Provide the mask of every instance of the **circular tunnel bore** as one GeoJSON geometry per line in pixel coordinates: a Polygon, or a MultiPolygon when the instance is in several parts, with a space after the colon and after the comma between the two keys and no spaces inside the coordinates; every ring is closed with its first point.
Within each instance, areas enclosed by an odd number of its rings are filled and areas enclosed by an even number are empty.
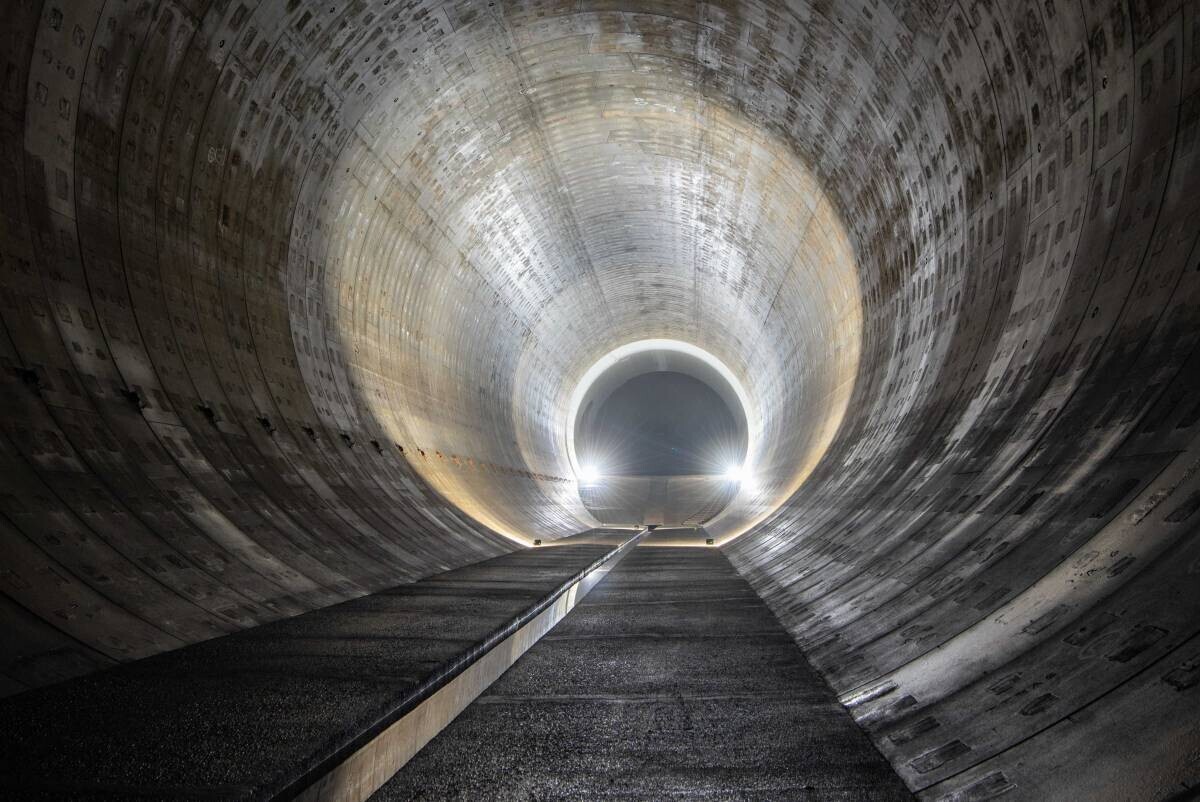
{"type": "Polygon", "coordinates": [[[597,406],[583,410],[578,450],[581,467],[579,490],[581,499],[591,515],[604,526],[638,525],[687,527],[703,525],[723,511],[739,488],[725,474],[745,460],[745,439],[739,440],[734,416],[718,394],[701,381],[680,372],[652,372],[627,380],[597,406]]]}
{"type": "Polygon", "coordinates": [[[854,381],[861,336],[860,277],[845,226],[820,184],[787,141],[747,116],[718,87],[696,84],[689,70],[640,70],[627,58],[596,50],[593,38],[567,35],[587,14],[548,17],[528,32],[545,48],[534,68],[496,55],[507,29],[491,15],[476,16],[445,41],[479,68],[433,83],[416,80],[425,60],[404,64],[367,113],[372,135],[350,137],[321,190],[318,231],[308,246],[318,268],[313,277],[290,273],[294,288],[325,300],[323,317],[293,316],[292,325],[346,358],[336,365],[300,363],[309,383],[330,372],[352,390],[355,414],[418,457],[410,463],[435,490],[478,521],[521,542],[571,533],[595,522],[576,492],[573,466],[560,441],[575,389],[590,366],[616,349],[655,340],[677,341],[712,355],[754,391],[759,443],[756,487],[711,525],[722,539],[742,533],[786,500],[816,463],[842,420],[854,381]]]}
{"type": "Polygon", "coordinates": [[[647,341],[629,345],[608,355],[588,372],[575,392],[572,404],[575,410],[566,446],[577,473],[580,499],[596,521],[609,526],[649,525],[690,527],[707,524],[721,514],[747,485],[740,476],[750,454],[750,418],[746,412],[747,394],[728,369],[711,355],[681,343],[647,341]]]}
{"type": "Polygon", "coordinates": [[[1197,247],[1200,61],[1196,2],[1182,2],[637,2],[162,2],[9,2],[0,57],[0,380],[3,384],[0,605],[6,644],[0,692],[12,693],[319,607],[590,526],[569,451],[574,393],[591,366],[620,347],[650,339],[681,341],[717,357],[742,386],[756,490],[736,499],[707,526],[911,787],[927,797],[1161,798],[1197,787],[1200,516],[1200,251],[1197,247]]]}
{"type": "Polygon", "coordinates": [[[744,431],[739,439],[738,423],[721,396],[701,381],[682,373],[662,371],[644,374],[628,380],[594,408],[589,405],[582,413],[584,434],[577,446],[581,464],[604,476],[662,476],[719,475],[728,472],[731,466],[741,466],[745,459],[746,445],[744,431]]]}

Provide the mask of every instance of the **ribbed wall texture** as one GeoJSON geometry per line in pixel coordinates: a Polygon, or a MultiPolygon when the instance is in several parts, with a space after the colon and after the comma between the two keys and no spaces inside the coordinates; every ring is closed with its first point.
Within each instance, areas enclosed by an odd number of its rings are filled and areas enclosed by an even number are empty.
{"type": "Polygon", "coordinates": [[[675,338],[705,349],[728,365],[749,394],[754,478],[710,528],[913,788],[976,794],[1164,797],[1200,780],[1200,589],[1200,402],[1197,124],[1200,118],[1200,7],[1197,3],[1097,0],[761,2],[450,2],[255,0],[12,0],[0,31],[0,384],[0,614],[7,650],[0,689],[10,692],[277,618],[589,526],[565,451],[571,393],[593,362],[636,339],[675,338]]]}

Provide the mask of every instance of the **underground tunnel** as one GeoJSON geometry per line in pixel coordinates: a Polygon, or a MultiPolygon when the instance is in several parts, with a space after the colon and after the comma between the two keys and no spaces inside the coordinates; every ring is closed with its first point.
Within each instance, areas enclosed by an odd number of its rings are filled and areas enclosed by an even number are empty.
{"type": "Polygon", "coordinates": [[[0,310],[0,796],[15,799],[907,799],[1190,799],[1200,795],[1200,225],[1200,3],[1195,0],[326,0],[5,0],[0,37],[0,310]]]}

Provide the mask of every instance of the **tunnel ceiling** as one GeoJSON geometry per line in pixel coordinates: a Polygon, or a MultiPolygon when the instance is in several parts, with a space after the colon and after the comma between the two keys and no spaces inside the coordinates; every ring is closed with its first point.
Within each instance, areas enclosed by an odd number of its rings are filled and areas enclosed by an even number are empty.
{"type": "MultiPolygon", "coordinates": [[[[566,534],[594,521],[580,505],[567,447],[570,399],[585,370],[612,349],[651,338],[677,339],[710,352],[752,388],[764,451],[752,454],[762,481],[718,526],[722,534],[738,534],[789,495],[818,458],[844,413],[862,337],[859,277],[844,226],[786,127],[768,126],[780,99],[739,79],[745,45],[706,26],[706,15],[730,16],[733,29],[743,14],[681,5],[647,13],[601,8],[465,5],[438,7],[415,28],[405,14],[365,5],[349,19],[340,8],[307,22],[334,36],[312,69],[315,82],[343,70],[341,90],[352,90],[354,123],[331,131],[327,162],[307,172],[300,211],[311,224],[291,231],[306,255],[289,263],[289,291],[310,301],[290,321],[300,343],[327,343],[343,361],[300,360],[310,387],[328,372],[349,399],[354,419],[427,456],[412,463],[425,479],[455,505],[505,535],[566,534]],[[471,462],[531,470],[539,479],[469,470],[471,462]]],[[[777,72],[796,68],[797,53],[778,53],[777,72]]],[[[826,102],[798,91],[794,104],[826,102]]]]}
{"type": "Polygon", "coordinates": [[[1200,28],[1196,2],[584,2],[20,1],[7,4],[0,54],[0,250],[3,404],[0,617],[10,649],[0,691],[16,691],[276,619],[589,526],[567,451],[572,396],[588,368],[614,349],[648,338],[676,339],[710,352],[745,386],[754,478],[710,528],[911,786],[930,795],[1128,789],[1128,796],[1165,796],[1195,773],[1200,492],[1196,150],[1200,28]]]}

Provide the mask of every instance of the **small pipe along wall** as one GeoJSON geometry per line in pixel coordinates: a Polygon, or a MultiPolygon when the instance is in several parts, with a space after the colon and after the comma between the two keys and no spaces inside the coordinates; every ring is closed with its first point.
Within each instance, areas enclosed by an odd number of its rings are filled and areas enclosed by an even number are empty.
{"type": "Polygon", "coordinates": [[[1113,791],[1116,795],[1167,797],[1196,782],[1200,583],[1197,323],[1196,180],[1200,23],[1196,2],[553,2],[13,0],[0,33],[0,380],[3,384],[0,610],[7,645],[0,687],[7,694],[297,613],[589,527],[565,444],[573,394],[587,370],[606,354],[637,340],[676,339],[714,355],[746,390],[754,477],[709,528],[911,786],[934,795],[1113,791]]]}

